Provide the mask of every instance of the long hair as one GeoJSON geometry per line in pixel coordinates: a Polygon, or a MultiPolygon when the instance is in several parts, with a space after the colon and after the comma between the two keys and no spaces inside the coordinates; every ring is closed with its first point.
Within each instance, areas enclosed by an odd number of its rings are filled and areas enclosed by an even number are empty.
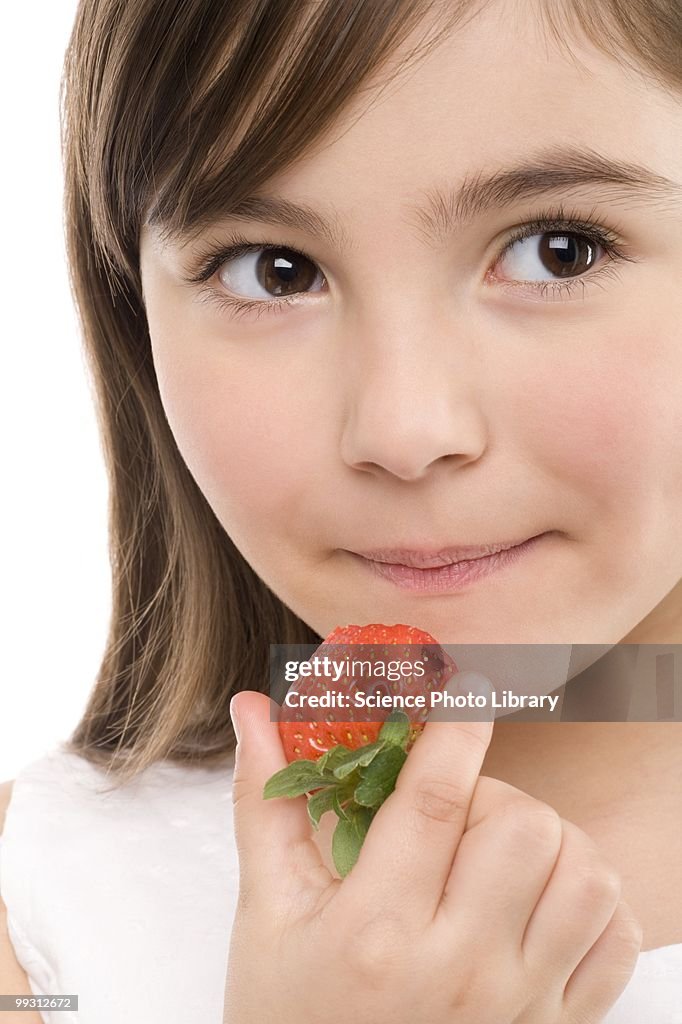
{"type": "MultiPolygon", "coordinates": [[[[190,237],[298,158],[323,135],[371,76],[386,71],[386,84],[411,61],[427,55],[445,34],[476,16],[491,0],[224,0],[81,0],[65,56],[61,96],[65,229],[72,290],[80,322],[109,484],[109,548],[112,578],[112,611],[102,662],[81,719],[64,747],[109,771],[120,785],[157,760],[206,765],[221,763],[236,747],[228,703],[238,689],[268,690],[270,644],[319,644],[322,638],[283,603],[251,569],[217,519],[181,457],[164,414],[155,375],[139,270],[139,232],[147,219],[169,236],[190,237]],[[391,67],[391,55],[423,23],[423,38],[398,65],[391,67]]],[[[669,89],[682,85],[682,5],[673,0],[549,0],[538,7],[546,28],[563,46],[576,30],[606,51],[627,57],[669,89]]]]}

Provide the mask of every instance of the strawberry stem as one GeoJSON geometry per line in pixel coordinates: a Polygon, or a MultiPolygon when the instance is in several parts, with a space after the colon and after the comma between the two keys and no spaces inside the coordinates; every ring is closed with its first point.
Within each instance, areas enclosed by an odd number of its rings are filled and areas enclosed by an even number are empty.
{"type": "Polygon", "coordinates": [[[339,819],[332,839],[332,853],[335,865],[341,877],[345,877],[356,862],[369,827],[380,806],[395,788],[397,777],[407,757],[407,746],[413,732],[409,717],[402,710],[395,710],[384,723],[376,741],[352,750],[341,744],[334,746],[316,761],[301,759],[294,761],[268,779],[263,790],[264,799],[285,797],[290,798],[308,794],[308,815],[314,829],[319,829],[319,821],[324,813],[333,810],[339,819]]]}

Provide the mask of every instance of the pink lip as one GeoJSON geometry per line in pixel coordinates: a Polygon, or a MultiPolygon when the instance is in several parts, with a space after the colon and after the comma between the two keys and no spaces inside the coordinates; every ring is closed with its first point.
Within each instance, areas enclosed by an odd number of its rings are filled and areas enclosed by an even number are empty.
{"type": "MultiPolygon", "coordinates": [[[[470,548],[477,554],[466,559],[461,559],[462,548],[452,549],[460,556],[458,561],[444,561],[445,554],[442,550],[438,554],[401,550],[400,557],[410,556],[421,561],[434,561],[437,556],[441,561],[426,568],[403,562],[390,562],[385,560],[386,551],[376,552],[374,559],[352,551],[376,576],[384,578],[404,589],[426,593],[450,592],[461,588],[491,573],[520,559],[548,534],[541,534],[509,546],[491,545],[489,554],[481,554],[482,548],[470,548]],[[377,558],[380,553],[383,559],[377,558]]],[[[398,552],[392,552],[394,558],[398,552]]]]}
{"type": "Polygon", "coordinates": [[[444,566],[485,557],[517,547],[524,543],[528,538],[477,546],[459,546],[425,550],[402,548],[380,549],[352,552],[374,562],[416,567],[424,569],[444,566]]]}

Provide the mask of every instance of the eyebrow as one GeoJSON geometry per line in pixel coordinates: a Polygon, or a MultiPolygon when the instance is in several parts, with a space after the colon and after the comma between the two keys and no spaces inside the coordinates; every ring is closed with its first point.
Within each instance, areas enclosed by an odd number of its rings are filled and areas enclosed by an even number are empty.
{"type": "MultiPolygon", "coordinates": [[[[606,199],[612,201],[641,201],[654,204],[682,200],[682,184],[667,178],[646,167],[605,156],[585,146],[555,146],[540,151],[526,161],[504,167],[489,173],[480,172],[468,176],[458,185],[447,188],[433,187],[422,194],[422,201],[408,205],[404,212],[415,217],[427,241],[440,242],[487,210],[504,208],[520,201],[554,192],[587,186],[600,189],[606,199]]],[[[244,198],[232,208],[221,210],[221,217],[244,221],[259,221],[279,225],[318,236],[341,252],[351,248],[339,213],[330,206],[331,216],[326,216],[308,205],[257,192],[244,198]]]]}

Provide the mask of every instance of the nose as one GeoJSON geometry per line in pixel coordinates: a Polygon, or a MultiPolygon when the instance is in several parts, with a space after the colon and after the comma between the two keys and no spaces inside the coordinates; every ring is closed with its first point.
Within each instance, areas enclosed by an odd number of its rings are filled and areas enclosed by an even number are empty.
{"type": "Polygon", "coordinates": [[[344,372],[348,387],[345,420],[341,446],[343,459],[350,467],[377,474],[384,472],[406,481],[414,481],[424,477],[435,463],[448,463],[455,469],[479,459],[486,449],[487,427],[481,404],[480,373],[472,344],[463,342],[459,332],[450,340],[441,336],[434,342],[433,329],[429,343],[423,323],[418,331],[388,330],[385,326],[380,339],[375,331],[371,342],[356,336],[358,358],[344,372]]]}

